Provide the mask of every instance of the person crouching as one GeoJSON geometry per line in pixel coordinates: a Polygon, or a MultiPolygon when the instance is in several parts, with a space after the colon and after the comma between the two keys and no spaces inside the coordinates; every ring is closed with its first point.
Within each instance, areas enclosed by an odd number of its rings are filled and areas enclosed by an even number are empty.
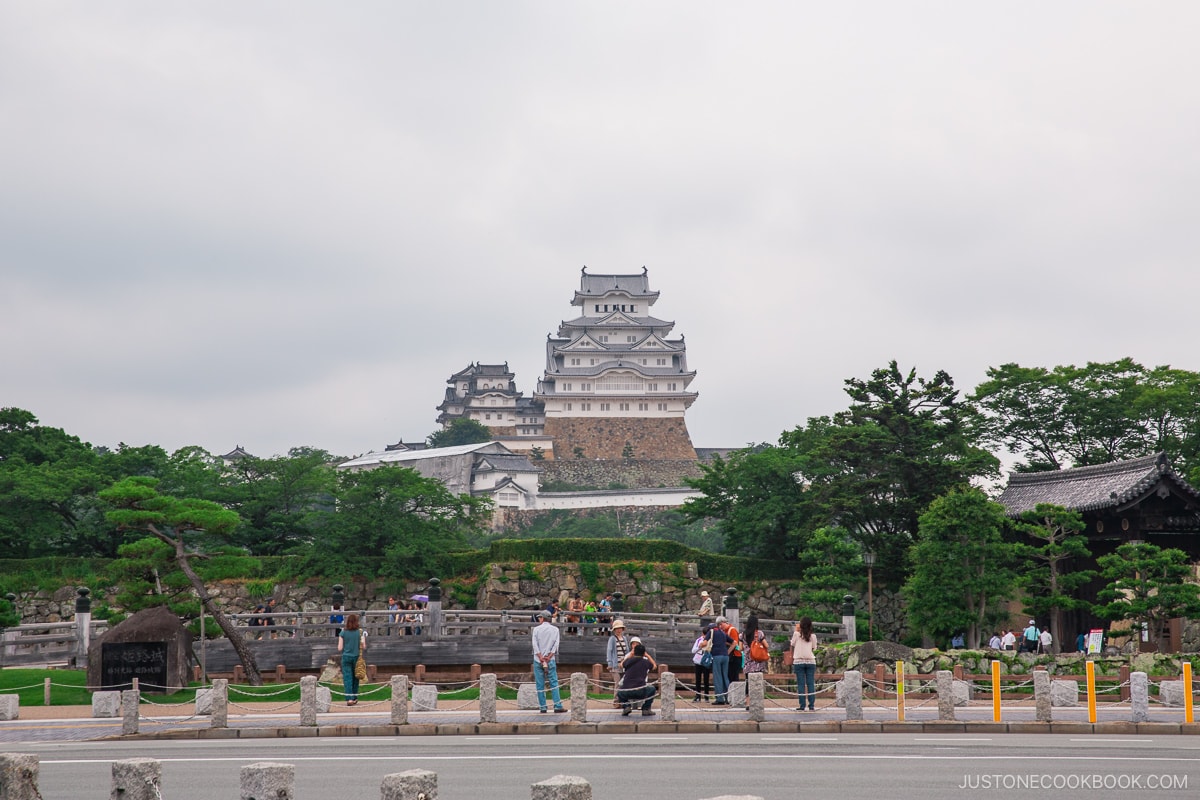
{"type": "Polygon", "coordinates": [[[625,659],[622,665],[624,670],[618,695],[618,700],[622,705],[622,716],[628,716],[632,711],[632,705],[634,701],[642,700],[641,712],[643,716],[653,716],[652,703],[657,692],[656,687],[648,683],[649,672],[657,667],[654,659],[647,654],[644,645],[640,642],[635,644],[632,651],[625,659]]]}

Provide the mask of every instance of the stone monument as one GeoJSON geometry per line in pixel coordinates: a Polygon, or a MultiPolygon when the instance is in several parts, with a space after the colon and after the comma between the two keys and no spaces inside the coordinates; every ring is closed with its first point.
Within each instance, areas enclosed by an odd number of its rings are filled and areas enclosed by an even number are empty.
{"type": "Polygon", "coordinates": [[[172,693],[187,686],[189,666],[194,659],[192,648],[193,638],[174,613],[163,605],[135,613],[90,644],[88,651],[88,686],[111,690],[130,690],[134,678],[139,679],[139,688],[144,693],[172,693]]]}

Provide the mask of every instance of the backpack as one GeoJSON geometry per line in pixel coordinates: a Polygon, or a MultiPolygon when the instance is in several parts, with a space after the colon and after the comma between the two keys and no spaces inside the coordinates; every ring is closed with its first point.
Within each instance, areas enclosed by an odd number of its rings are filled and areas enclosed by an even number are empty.
{"type": "Polygon", "coordinates": [[[749,655],[751,660],[757,662],[765,662],[769,660],[769,651],[763,639],[760,631],[754,638],[749,647],[749,655]]]}

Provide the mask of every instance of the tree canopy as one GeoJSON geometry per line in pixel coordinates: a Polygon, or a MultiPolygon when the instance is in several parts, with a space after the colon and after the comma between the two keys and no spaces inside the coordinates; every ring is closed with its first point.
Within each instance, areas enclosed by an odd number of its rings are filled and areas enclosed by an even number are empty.
{"type": "Polygon", "coordinates": [[[427,444],[432,448],[438,448],[481,443],[491,441],[494,437],[489,427],[473,419],[465,418],[453,419],[448,427],[431,433],[427,438],[427,444]]]}

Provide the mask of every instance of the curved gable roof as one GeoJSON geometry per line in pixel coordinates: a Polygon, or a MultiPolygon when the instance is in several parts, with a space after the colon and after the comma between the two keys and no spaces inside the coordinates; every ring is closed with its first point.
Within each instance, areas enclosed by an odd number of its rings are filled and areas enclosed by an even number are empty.
{"type": "Polygon", "coordinates": [[[1046,472],[1011,474],[1007,485],[998,500],[1012,517],[1030,510],[1040,503],[1054,504],[1076,511],[1095,511],[1111,508],[1116,509],[1143,496],[1162,480],[1171,483],[1179,494],[1193,501],[1200,500],[1200,493],[1172,469],[1163,453],[1150,456],[1106,464],[1046,472]]]}

